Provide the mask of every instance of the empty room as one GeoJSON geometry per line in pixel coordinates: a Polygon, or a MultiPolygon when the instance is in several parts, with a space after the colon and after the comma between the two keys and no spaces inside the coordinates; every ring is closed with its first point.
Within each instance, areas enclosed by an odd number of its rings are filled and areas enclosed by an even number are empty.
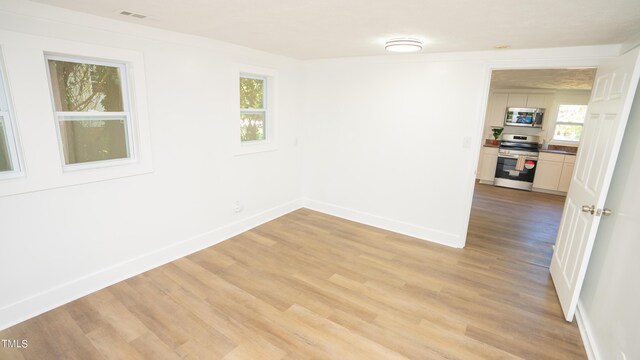
{"type": "Polygon", "coordinates": [[[0,359],[640,359],[640,213],[636,210],[640,193],[640,1],[548,1],[354,1],[0,0],[0,359]]]}

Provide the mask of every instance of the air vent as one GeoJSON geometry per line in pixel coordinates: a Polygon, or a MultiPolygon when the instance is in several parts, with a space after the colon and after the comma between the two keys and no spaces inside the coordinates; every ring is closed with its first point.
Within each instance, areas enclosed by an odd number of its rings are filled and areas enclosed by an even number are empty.
{"type": "Polygon", "coordinates": [[[121,15],[134,17],[140,19],[144,19],[148,16],[141,14],[139,14],[128,11],[121,11],[120,13],[121,15]]]}

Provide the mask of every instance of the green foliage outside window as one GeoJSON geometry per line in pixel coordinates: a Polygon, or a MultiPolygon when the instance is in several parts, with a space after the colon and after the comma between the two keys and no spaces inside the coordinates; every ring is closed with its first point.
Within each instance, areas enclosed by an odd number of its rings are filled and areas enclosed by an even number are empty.
{"type": "Polygon", "coordinates": [[[240,106],[241,110],[240,115],[241,141],[257,141],[265,139],[265,124],[266,118],[265,95],[265,87],[266,79],[262,79],[249,77],[240,77],[240,106]]]}
{"type": "Polygon", "coordinates": [[[587,109],[587,105],[560,105],[559,108],[553,138],[555,140],[578,142],[580,139],[584,122],[586,117],[587,109]]]}

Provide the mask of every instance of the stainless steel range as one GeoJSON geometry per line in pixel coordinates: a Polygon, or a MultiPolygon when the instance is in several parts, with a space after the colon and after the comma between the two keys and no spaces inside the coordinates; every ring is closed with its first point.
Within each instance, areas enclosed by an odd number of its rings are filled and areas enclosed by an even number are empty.
{"type": "Polygon", "coordinates": [[[505,134],[499,147],[497,164],[494,185],[531,191],[533,186],[533,182],[538,160],[538,136],[526,135],[505,134]]]}

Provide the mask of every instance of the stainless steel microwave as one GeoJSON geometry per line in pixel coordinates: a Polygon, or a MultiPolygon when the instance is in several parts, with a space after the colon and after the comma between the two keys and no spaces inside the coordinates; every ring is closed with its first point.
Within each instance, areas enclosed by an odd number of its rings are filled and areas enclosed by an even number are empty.
{"type": "Polygon", "coordinates": [[[545,109],[541,108],[525,108],[507,107],[504,124],[506,126],[514,126],[537,127],[542,127],[542,123],[545,109]]]}

